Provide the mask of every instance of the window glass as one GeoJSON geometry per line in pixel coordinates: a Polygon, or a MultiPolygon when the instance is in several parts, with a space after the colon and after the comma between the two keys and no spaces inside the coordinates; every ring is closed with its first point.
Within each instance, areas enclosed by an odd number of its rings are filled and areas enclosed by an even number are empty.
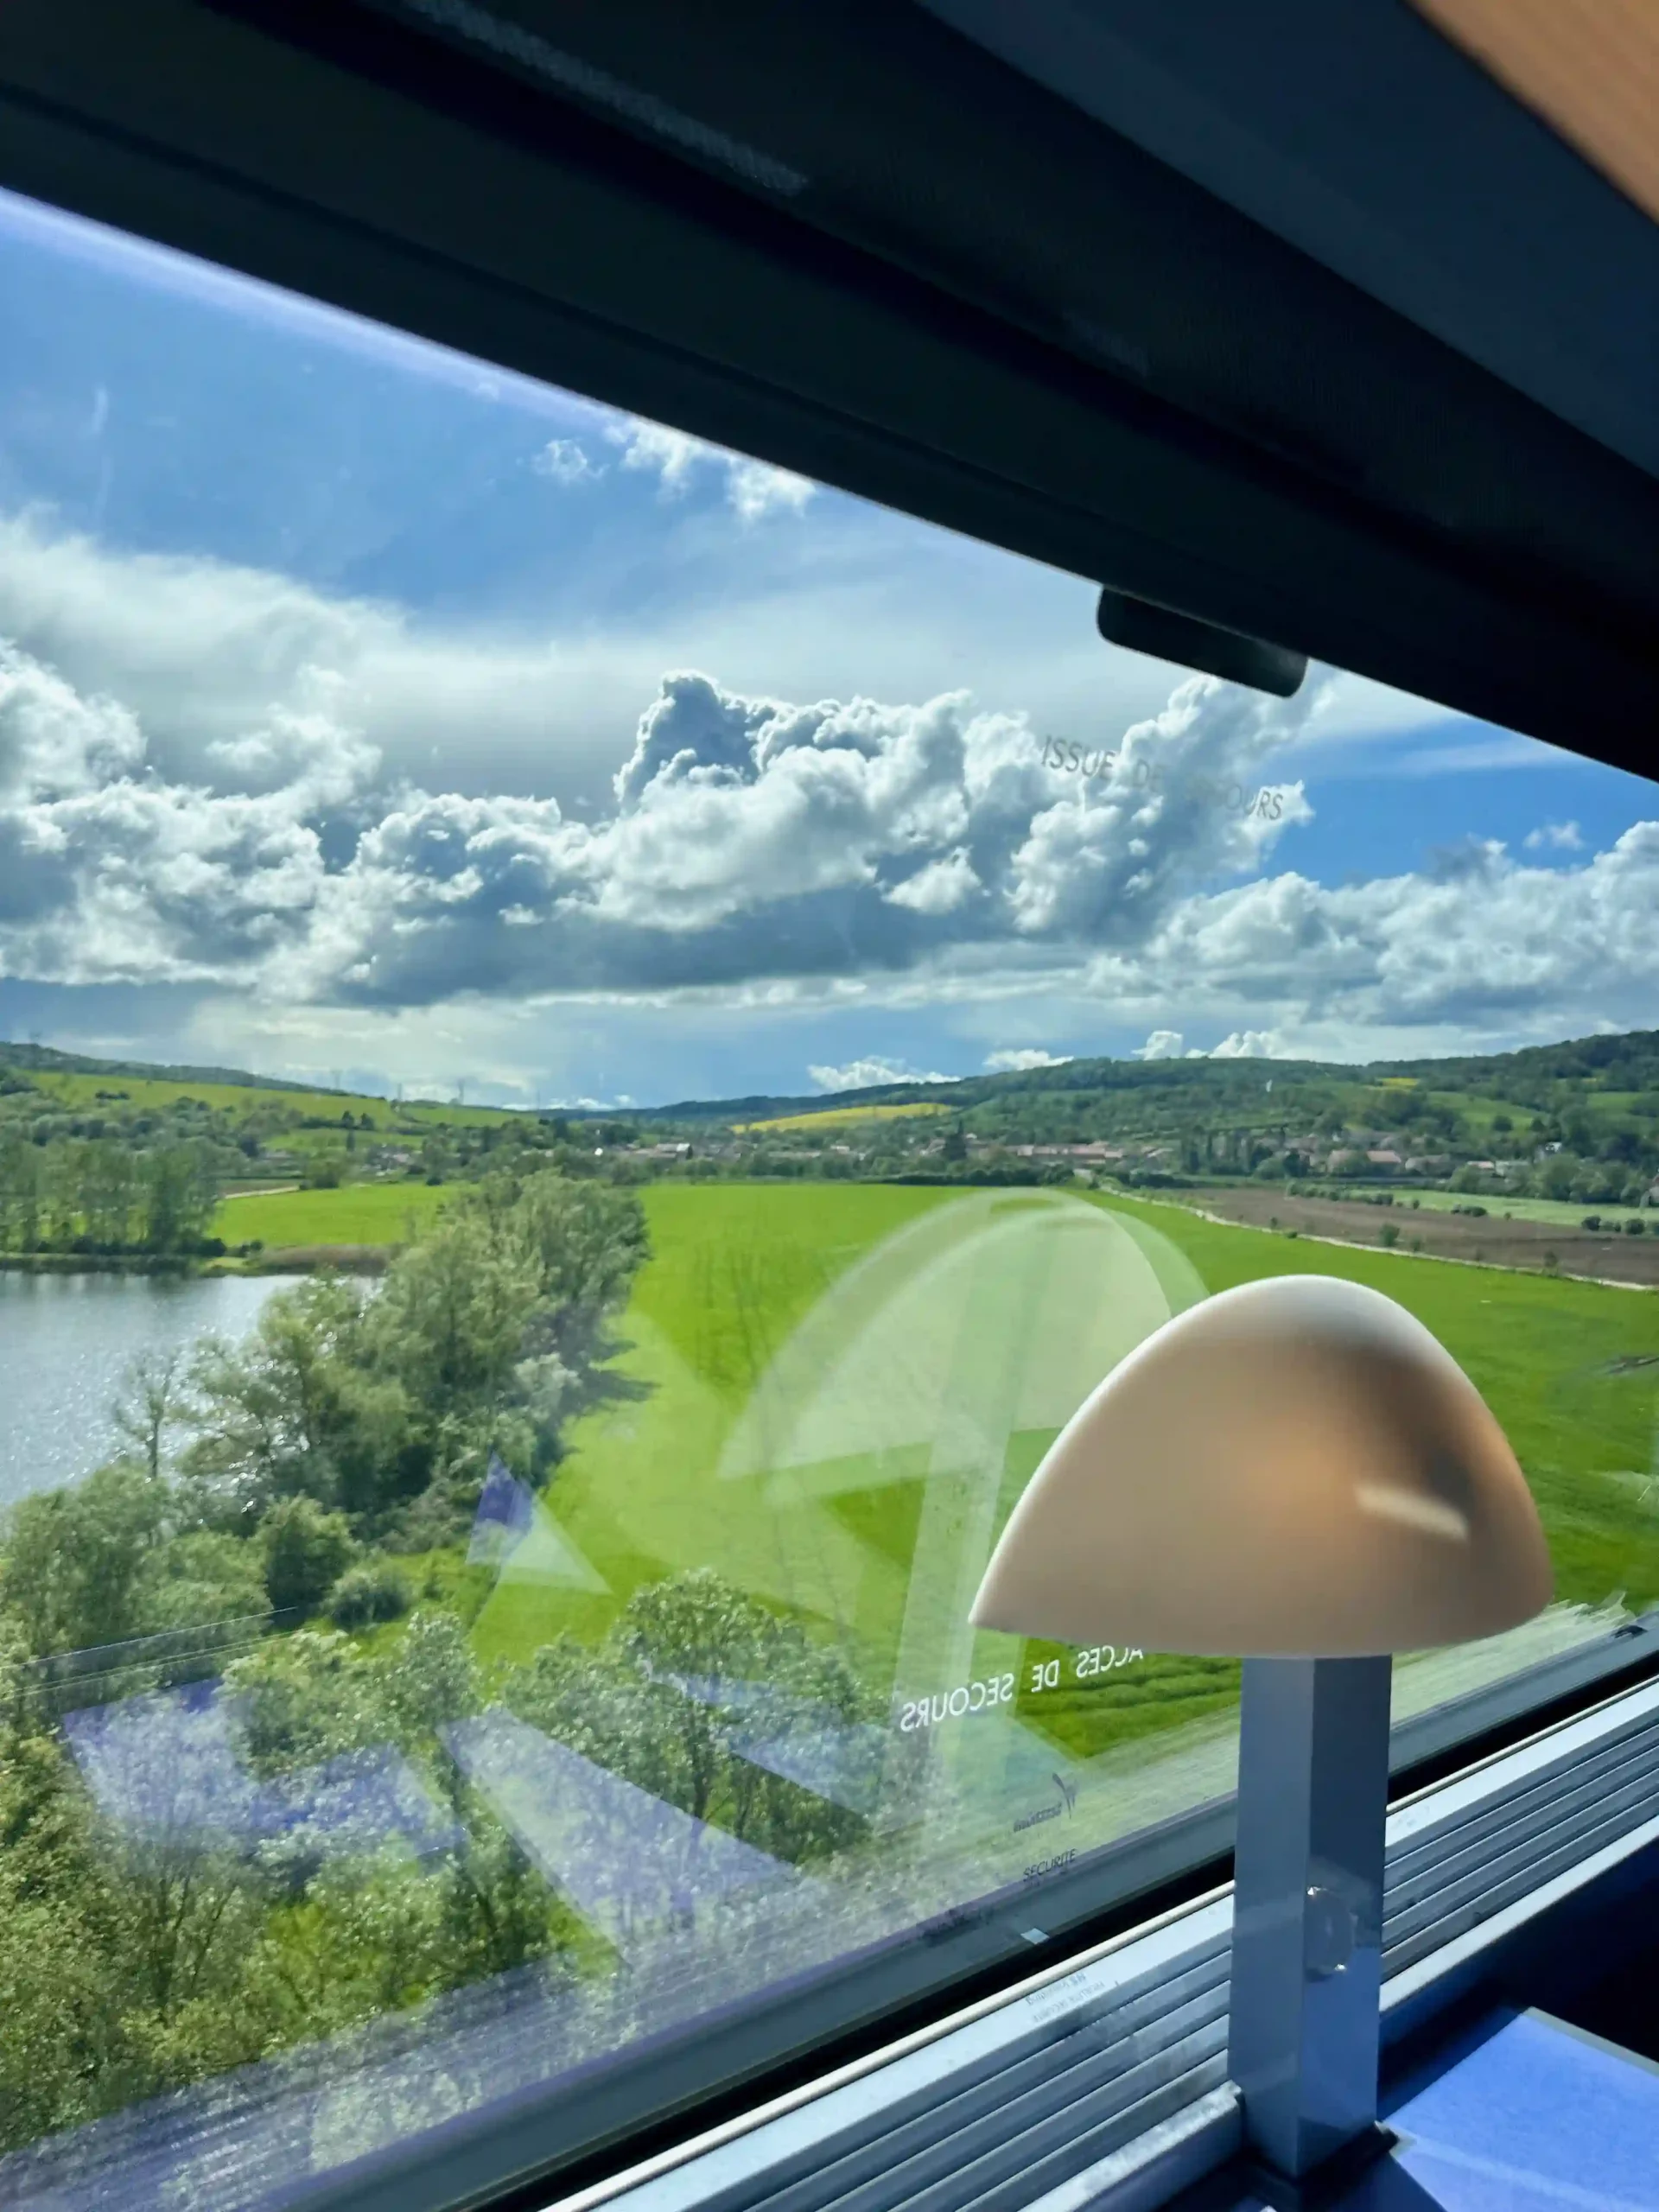
{"type": "Polygon", "coordinates": [[[1370,1283],[1421,1315],[1488,1395],[1534,1484],[1559,1576],[1553,1609],[1495,1645],[1401,1662],[1396,1709],[1416,1713],[1611,1629],[1659,1596],[1653,1407],[1659,1356],[1659,1037],[1643,1031],[1658,974],[1659,814],[1650,786],[1327,669],[1281,702],[1103,646],[1087,584],[879,511],[765,464],[9,200],[0,230],[0,2196],[22,2204],[302,2202],[400,2171],[398,2203],[440,2202],[561,2158],[967,1974],[1041,1961],[1101,1910],[1179,1862],[1179,1823],[1232,1787],[1238,1668],[1227,1659],[976,1634],[968,1608],[1005,1516],[1059,1427],[1112,1365],[1173,1313],[1249,1278],[1298,1271],[1370,1283]]]}

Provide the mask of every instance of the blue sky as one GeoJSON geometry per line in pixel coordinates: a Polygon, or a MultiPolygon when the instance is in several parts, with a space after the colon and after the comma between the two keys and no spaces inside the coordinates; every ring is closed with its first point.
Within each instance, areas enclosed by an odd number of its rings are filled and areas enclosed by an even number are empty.
{"type": "Polygon", "coordinates": [[[1653,1022],[1659,845],[1652,787],[1355,679],[1320,671],[1287,709],[1101,645],[1087,585],[645,423],[14,200],[0,202],[0,1030],[76,1048],[201,1060],[531,1102],[792,1091],[897,1071],[967,1075],[1009,1053],[1230,1050],[1344,1056],[1476,1049],[1653,1022]],[[1045,766],[1051,734],[1118,760],[1088,780],[1045,766]],[[1271,827],[1225,802],[1272,791],[1271,827]]]}

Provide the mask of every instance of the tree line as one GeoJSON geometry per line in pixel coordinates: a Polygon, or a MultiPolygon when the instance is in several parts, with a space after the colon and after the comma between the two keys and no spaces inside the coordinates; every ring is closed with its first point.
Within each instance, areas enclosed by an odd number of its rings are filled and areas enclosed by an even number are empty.
{"type": "Polygon", "coordinates": [[[215,1147],[198,1140],[160,1142],[143,1150],[112,1138],[72,1139],[39,1144],[17,1133],[0,1137],[0,1253],[198,1254],[206,1244],[219,1193],[219,1162],[215,1147]]]}

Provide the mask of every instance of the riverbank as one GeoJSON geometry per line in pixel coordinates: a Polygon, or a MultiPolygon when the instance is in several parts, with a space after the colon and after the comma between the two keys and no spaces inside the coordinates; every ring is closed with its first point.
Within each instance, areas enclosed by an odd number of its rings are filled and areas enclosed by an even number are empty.
{"type": "Polygon", "coordinates": [[[93,1255],[57,1252],[0,1255],[0,1273],[54,1276],[101,1275],[183,1280],[304,1274],[329,1271],[372,1276],[384,1273],[398,1248],[391,1246],[338,1244],[270,1248],[257,1252],[204,1255],[160,1255],[142,1253],[93,1255]]]}
{"type": "Polygon", "coordinates": [[[400,1248],[391,1245],[334,1244],[270,1248],[257,1254],[204,1262],[202,1271],[207,1274],[252,1275],[302,1274],[328,1271],[373,1276],[384,1273],[400,1248]]]}
{"type": "MultiPolygon", "coordinates": [[[[29,1274],[92,1274],[192,1277],[220,1263],[192,1255],[140,1253],[92,1255],[72,1252],[38,1252],[31,1253],[0,1253],[0,1271],[29,1274]]],[[[243,1272],[243,1264],[238,1259],[232,1271],[243,1272]]]]}

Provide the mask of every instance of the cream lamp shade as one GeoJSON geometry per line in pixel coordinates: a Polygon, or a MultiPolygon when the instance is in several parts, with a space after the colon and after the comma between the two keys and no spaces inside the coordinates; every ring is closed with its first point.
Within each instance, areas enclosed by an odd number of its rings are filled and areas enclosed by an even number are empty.
{"type": "Polygon", "coordinates": [[[1343,1657],[1422,1649],[1493,1635],[1536,1614],[1552,1596],[1552,1573],[1538,1515],[1508,1440],[1474,1386],[1424,1325],[1382,1293],[1332,1277],[1292,1276],[1259,1281],[1214,1296],[1166,1323],[1112,1370],[1052,1444],[1013,1512],[984,1576],[971,1616],[976,1626],[1077,1643],[1114,1643],[1190,1654],[1343,1657]]]}

